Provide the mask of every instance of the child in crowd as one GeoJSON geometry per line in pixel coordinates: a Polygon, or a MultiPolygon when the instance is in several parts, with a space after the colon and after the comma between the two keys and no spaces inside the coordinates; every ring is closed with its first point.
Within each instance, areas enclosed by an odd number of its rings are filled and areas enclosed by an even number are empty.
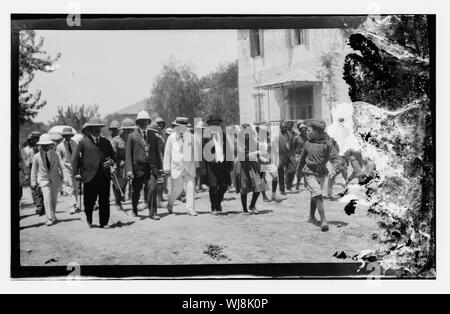
{"type": "Polygon", "coordinates": [[[328,223],[326,219],[323,201],[323,187],[328,171],[326,165],[329,160],[331,162],[332,168],[330,176],[334,176],[334,170],[338,161],[338,156],[333,145],[326,135],[325,131],[326,123],[322,120],[311,120],[306,123],[307,129],[308,140],[305,144],[300,160],[299,166],[305,177],[306,185],[311,194],[309,222],[313,223],[317,223],[315,216],[316,208],[321,218],[321,230],[325,232],[329,230],[328,223]]]}

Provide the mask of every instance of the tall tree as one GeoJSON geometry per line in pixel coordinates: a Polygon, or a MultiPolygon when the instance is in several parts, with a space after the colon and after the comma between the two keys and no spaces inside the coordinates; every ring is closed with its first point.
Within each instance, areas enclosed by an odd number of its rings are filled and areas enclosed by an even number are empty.
{"type": "Polygon", "coordinates": [[[49,124],[50,126],[61,125],[67,125],[71,126],[80,132],[83,125],[85,123],[91,118],[98,115],[98,110],[99,108],[97,104],[91,106],[84,106],[86,105],[77,106],[71,105],[65,108],[58,106],[58,113],[49,124]]]}
{"type": "Polygon", "coordinates": [[[237,61],[236,61],[227,65],[222,65],[215,71],[204,77],[200,80],[201,96],[202,104],[201,109],[203,110],[202,117],[206,116],[209,113],[220,114],[227,124],[239,124],[239,108],[238,85],[238,68],[237,61]]]}
{"type": "Polygon", "coordinates": [[[40,90],[30,91],[29,86],[35,76],[36,72],[53,72],[55,69],[55,65],[61,55],[59,52],[55,57],[51,57],[43,48],[44,42],[44,38],[36,38],[36,33],[32,30],[19,31],[19,104],[20,108],[19,113],[19,123],[21,124],[34,118],[42,107],[46,105],[46,101],[42,97],[42,93],[40,90]]]}
{"type": "Polygon", "coordinates": [[[200,111],[200,107],[201,103],[200,98],[199,81],[197,76],[188,65],[179,65],[173,59],[164,65],[154,84],[150,98],[150,102],[157,113],[167,121],[172,121],[178,116],[183,116],[187,117],[193,121],[193,118],[197,116],[200,111]]]}

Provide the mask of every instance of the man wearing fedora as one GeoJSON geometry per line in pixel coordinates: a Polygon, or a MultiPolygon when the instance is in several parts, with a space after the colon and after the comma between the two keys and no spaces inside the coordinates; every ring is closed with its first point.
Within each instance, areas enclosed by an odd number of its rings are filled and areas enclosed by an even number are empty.
{"type": "Polygon", "coordinates": [[[119,134],[112,139],[112,145],[115,152],[116,160],[116,164],[114,168],[114,172],[118,182],[115,184],[113,184],[113,191],[115,198],[115,203],[117,210],[123,211],[122,205],[122,201],[124,201],[125,191],[128,182],[127,177],[125,171],[126,147],[126,143],[130,134],[135,131],[135,122],[131,119],[127,118],[123,120],[119,129],[119,134]]]}
{"type": "Polygon", "coordinates": [[[159,220],[160,218],[157,214],[157,182],[158,176],[162,168],[157,139],[154,133],[147,130],[148,126],[151,122],[149,114],[145,111],[140,111],[137,116],[136,121],[136,128],[134,132],[129,135],[126,148],[126,167],[127,177],[131,180],[132,188],[132,202],[133,216],[138,216],[138,204],[142,188],[145,187],[148,192],[143,194],[147,197],[146,202],[148,205],[150,218],[154,220],[159,220]]]}
{"type": "Polygon", "coordinates": [[[71,178],[69,187],[75,200],[71,210],[71,214],[73,214],[80,211],[81,204],[77,207],[77,203],[79,192],[79,185],[75,178],[75,174],[74,174],[71,161],[77,145],[72,139],[74,135],[73,131],[71,127],[67,127],[63,129],[61,134],[64,139],[57,147],[57,152],[61,159],[63,163],[63,169],[66,177],[71,178]]]}
{"type": "Polygon", "coordinates": [[[109,229],[110,205],[109,199],[110,193],[111,168],[115,163],[115,154],[112,146],[109,140],[101,136],[101,129],[105,126],[99,117],[93,117],[87,122],[85,129],[86,135],[78,144],[72,158],[72,165],[76,180],[81,180],[84,184],[84,204],[88,227],[92,228],[92,216],[95,204],[98,197],[99,209],[99,216],[100,228],[109,229]],[[81,175],[79,174],[81,169],[81,175]]]}
{"type": "Polygon", "coordinates": [[[174,128],[174,132],[168,137],[165,148],[163,167],[165,175],[171,176],[171,190],[168,199],[167,210],[172,214],[174,202],[184,190],[186,197],[186,208],[189,214],[193,216],[198,215],[195,211],[195,185],[196,169],[200,163],[194,159],[194,148],[197,143],[194,138],[194,136],[190,131],[190,126],[188,118],[178,116],[172,124],[174,128]]]}
{"type": "Polygon", "coordinates": [[[207,120],[207,127],[204,134],[205,140],[205,144],[203,154],[203,158],[205,173],[202,181],[209,186],[209,192],[212,214],[215,215],[222,211],[222,203],[224,195],[231,183],[231,178],[230,174],[233,167],[233,153],[229,142],[223,129],[223,119],[218,115],[210,115],[207,120]]]}

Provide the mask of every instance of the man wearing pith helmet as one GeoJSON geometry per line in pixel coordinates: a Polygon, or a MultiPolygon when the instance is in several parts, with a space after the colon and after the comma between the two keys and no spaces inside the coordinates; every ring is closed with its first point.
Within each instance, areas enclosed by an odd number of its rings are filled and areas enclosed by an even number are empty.
{"type": "Polygon", "coordinates": [[[126,145],[127,140],[129,135],[134,131],[136,127],[134,121],[128,118],[123,120],[119,129],[119,134],[112,139],[112,145],[115,152],[116,160],[116,165],[114,171],[117,178],[117,182],[113,184],[113,190],[115,197],[115,204],[117,210],[123,210],[122,205],[124,198],[125,191],[127,184],[127,177],[125,171],[126,145]]]}
{"type": "Polygon", "coordinates": [[[105,125],[99,117],[92,117],[86,125],[85,130],[86,135],[79,143],[72,158],[72,166],[75,173],[77,181],[80,180],[84,183],[84,204],[88,227],[92,227],[92,217],[94,208],[97,198],[99,199],[99,220],[101,228],[109,229],[110,205],[109,199],[110,193],[111,168],[115,163],[115,154],[112,146],[109,140],[101,136],[101,130],[105,125]]]}
{"type": "Polygon", "coordinates": [[[151,219],[158,220],[161,218],[157,215],[157,198],[156,189],[158,176],[162,167],[160,158],[158,145],[156,137],[154,133],[147,130],[148,125],[152,122],[149,114],[145,111],[140,111],[137,116],[136,121],[136,128],[134,132],[129,135],[126,147],[126,167],[127,177],[131,180],[132,188],[132,202],[133,216],[138,216],[138,203],[143,186],[148,186],[146,195],[148,195],[147,203],[149,208],[149,214],[151,219]]]}

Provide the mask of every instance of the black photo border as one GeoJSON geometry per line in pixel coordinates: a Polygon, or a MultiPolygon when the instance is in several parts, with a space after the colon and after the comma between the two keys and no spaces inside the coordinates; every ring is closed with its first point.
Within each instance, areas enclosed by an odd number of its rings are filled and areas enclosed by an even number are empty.
{"type": "MultiPolygon", "coordinates": [[[[368,14],[352,15],[228,15],[223,14],[201,15],[187,15],[111,14],[80,14],[81,26],[68,26],[67,21],[68,14],[11,14],[11,270],[11,279],[50,279],[65,280],[74,269],[63,266],[20,266],[20,213],[17,209],[19,202],[19,179],[16,166],[19,159],[17,144],[19,140],[18,72],[18,39],[19,31],[27,29],[40,30],[137,30],[178,29],[263,29],[330,28],[359,25],[368,14]]],[[[366,280],[372,276],[373,269],[361,267],[361,263],[352,262],[348,263],[282,263],[260,264],[214,264],[160,265],[80,265],[81,279],[217,279],[353,279],[366,280]]],[[[433,138],[434,182],[436,184],[436,102],[435,98],[436,88],[435,76],[436,15],[427,15],[428,21],[430,60],[431,103],[433,124],[433,138]]],[[[386,275],[379,279],[419,279],[417,278],[402,278],[386,275]]],[[[434,200],[434,210],[436,215],[436,196],[434,200]]],[[[434,184],[434,197],[437,189],[434,184]]],[[[434,227],[436,231],[436,221],[434,227]]]]}

